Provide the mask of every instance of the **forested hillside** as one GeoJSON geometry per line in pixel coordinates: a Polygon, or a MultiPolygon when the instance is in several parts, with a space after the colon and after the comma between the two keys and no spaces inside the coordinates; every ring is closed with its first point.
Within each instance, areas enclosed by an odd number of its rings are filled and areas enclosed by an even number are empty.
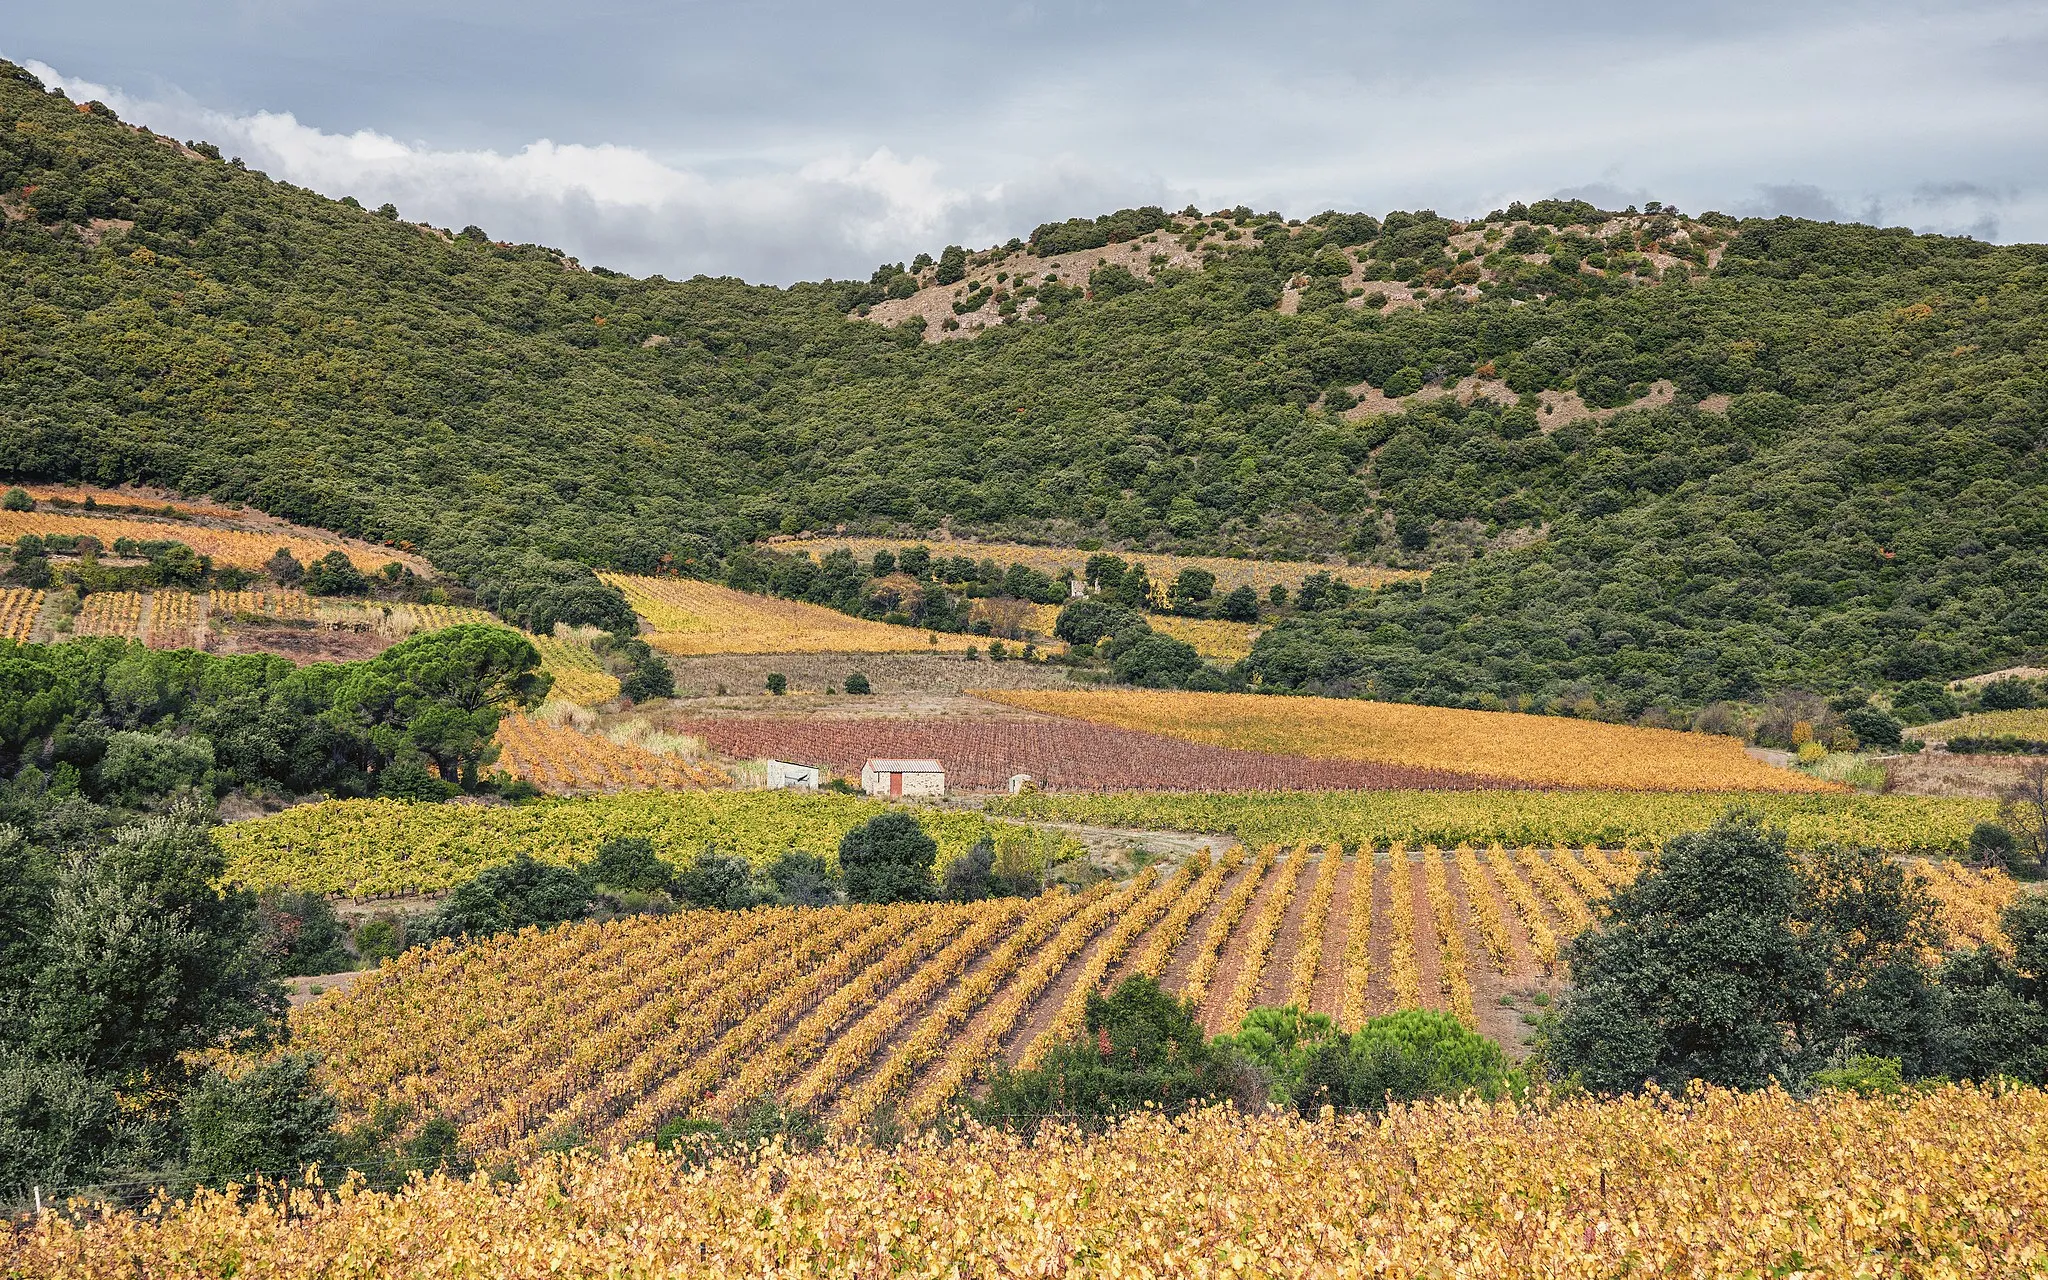
{"type": "Polygon", "coordinates": [[[1282,221],[1241,210],[1210,220],[1142,211],[1052,225],[1008,251],[1074,251],[1143,233],[1201,245],[1199,262],[1032,285],[1032,302],[968,341],[926,342],[919,324],[873,324],[854,313],[993,259],[954,251],[862,281],[766,288],[728,279],[634,280],[469,229],[450,235],[295,188],[65,100],[11,67],[0,91],[0,466],[13,477],[147,482],[244,501],[281,516],[411,547],[473,582],[524,553],[620,569],[722,575],[732,551],[777,530],[964,531],[1189,553],[1327,555],[1434,569],[1431,578],[1297,613],[1262,637],[1243,674],[1263,685],[1454,703],[1691,707],[1793,684],[1824,690],[1987,669],[2048,647],[2047,250],[1856,227],[1718,218],[1633,220],[1620,231],[1591,207],[1548,202],[1467,226],[1427,213],[1282,221]],[[1423,287],[1428,303],[1384,308],[1339,286],[1371,263],[1423,287]],[[1545,422],[1548,392],[1620,412],[1545,422]],[[1507,403],[1435,392],[1475,376],[1505,385],[1507,403]]]}

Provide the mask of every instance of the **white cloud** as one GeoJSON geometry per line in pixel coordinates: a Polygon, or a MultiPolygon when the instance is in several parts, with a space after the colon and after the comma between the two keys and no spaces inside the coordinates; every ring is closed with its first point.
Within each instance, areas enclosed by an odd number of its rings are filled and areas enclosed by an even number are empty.
{"type": "Polygon", "coordinates": [[[350,194],[370,208],[389,201],[408,219],[456,228],[475,223],[497,239],[546,243],[578,255],[588,264],[677,277],[701,273],[774,281],[866,274],[878,260],[900,260],[953,239],[976,245],[1014,235],[1020,216],[1099,204],[1109,183],[1086,167],[1062,158],[1014,180],[975,188],[946,182],[937,162],[880,148],[865,155],[829,154],[790,166],[727,174],[672,165],[637,147],[533,142],[514,152],[439,149],[370,131],[337,135],[303,124],[288,112],[222,113],[185,99],[143,100],[30,60],[28,69],[77,100],[101,99],[124,117],[185,139],[204,139],[272,176],[337,197],[350,194]]]}

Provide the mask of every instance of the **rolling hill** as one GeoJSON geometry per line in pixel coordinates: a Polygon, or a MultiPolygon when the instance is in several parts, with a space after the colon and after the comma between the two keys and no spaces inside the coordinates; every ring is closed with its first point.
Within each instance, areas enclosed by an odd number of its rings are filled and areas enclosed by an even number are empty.
{"type": "Polygon", "coordinates": [[[727,279],[635,280],[473,228],[447,232],[325,198],[69,101],[7,66],[0,95],[0,456],[17,479],[155,483],[408,548],[473,581],[528,557],[720,577],[733,553],[774,532],[972,533],[1198,554],[1336,556],[1433,574],[1286,619],[1260,636],[1245,669],[1262,686],[1466,705],[1642,710],[1984,671],[2048,646],[2043,359],[2048,250],[1832,224],[1623,213],[1553,200],[1460,222],[1427,211],[1307,218],[1138,210],[1040,227],[1031,239],[960,257],[961,280],[941,287],[943,263],[777,289],[727,279]],[[891,304],[948,297],[944,312],[979,317],[972,340],[938,342],[891,304]]]}

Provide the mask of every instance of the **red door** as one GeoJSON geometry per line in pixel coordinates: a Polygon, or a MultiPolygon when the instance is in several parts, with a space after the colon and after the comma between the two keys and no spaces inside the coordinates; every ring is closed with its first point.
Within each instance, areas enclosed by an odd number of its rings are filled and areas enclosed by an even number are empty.
{"type": "Polygon", "coordinates": [[[889,792],[892,797],[900,798],[903,792],[903,772],[892,772],[889,776],[889,792]]]}

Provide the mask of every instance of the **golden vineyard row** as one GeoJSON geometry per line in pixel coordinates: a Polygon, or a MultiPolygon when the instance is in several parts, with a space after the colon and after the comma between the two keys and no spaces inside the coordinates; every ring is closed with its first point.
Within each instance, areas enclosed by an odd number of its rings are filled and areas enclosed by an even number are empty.
{"type": "MultiPolygon", "coordinates": [[[[930,1123],[998,1057],[1032,1064],[1049,1044],[1080,1029],[1087,994],[1142,972],[1196,1002],[1211,1033],[1234,1030],[1251,1007],[1289,1002],[1357,1024],[1366,1015],[1426,1005],[1478,1025],[1475,990],[1544,985],[1556,963],[1556,941],[1585,927],[1610,889],[1636,873],[1635,861],[1588,850],[1426,849],[1347,857],[1305,843],[1192,861],[1168,876],[1148,870],[1124,885],[975,904],[703,912],[584,925],[410,952],[339,996],[317,1002],[296,1015],[293,1043],[319,1051],[326,1079],[354,1116],[384,1099],[448,1115],[471,1153],[496,1159],[529,1155],[573,1133],[598,1144],[636,1140],[678,1116],[724,1116],[767,1094],[818,1114],[834,1132],[859,1132],[888,1106],[909,1125],[930,1123]],[[1527,928],[1512,925],[1501,896],[1511,900],[1527,928]]],[[[2016,889],[2009,877],[1944,865],[1929,870],[1956,943],[2001,943],[1996,913],[2016,889]]]]}
{"type": "Polygon", "coordinates": [[[1702,1090],[1676,1102],[1657,1095],[1530,1106],[1433,1103],[1317,1122],[1210,1110],[1176,1120],[1142,1112],[1097,1135],[1062,1130],[1031,1139],[979,1129],[887,1147],[847,1145],[700,1162],[639,1145],[620,1152],[547,1157],[510,1182],[433,1176],[390,1195],[358,1189],[236,1199],[207,1192],[152,1214],[47,1215],[0,1245],[0,1269],[11,1275],[96,1280],[182,1275],[588,1278],[706,1275],[1253,1277],[1556,1280],[1636,1276],[1909,1276],[1924,1280],[2019,1280],[2048,1268],[2048,1093],[1947,1085],[1903,1100],[1702,1090]]]}
{"type": "Polygon", "coordinates": [[[1249,844],[1314,839],[1330,831],[1350,832],[1379,844],[1533,844],[1645,849],[1660,846],[1673,835],[1704,828],[1731,805],[1746,805],[1786,832],[1793,847],[1807,848],[1830,842],[1876,847],[1897,853],[1960,853],[1975,823],[1996,819],[1997,805],[1990,800],[1890,795],[1499,790],[1441,791],[1392,790],[1335,792],[1132,792],[1101,794],[1041,793],[995,799],[989,811],[1018,819],[1231,834],[1249,844]]]}
{"type": "MultiPolygon", "coordinates": [[[[331,801],[295,807],[264,818],[229,824],[218,830],[230,880],[258,889],[289,886],[323,893],[376,894],[444,889],[522,854],[561,865],[590,858],[608,838],[646,836],[662,856],[685,866],[710,844],[764,866],[792,848],[832,857],[847,830],[889,809],[885,802],[855,796],[777,791],[629,791],[621,794],[489,808],[365,800],[331,801]]],[[[1074,842],[969,812],[921,808],[911,810],[939,846],[940,868],[983,837],[1028,847],[1027,862],[1040,865],[1081,852],[1074,842]]]]}

